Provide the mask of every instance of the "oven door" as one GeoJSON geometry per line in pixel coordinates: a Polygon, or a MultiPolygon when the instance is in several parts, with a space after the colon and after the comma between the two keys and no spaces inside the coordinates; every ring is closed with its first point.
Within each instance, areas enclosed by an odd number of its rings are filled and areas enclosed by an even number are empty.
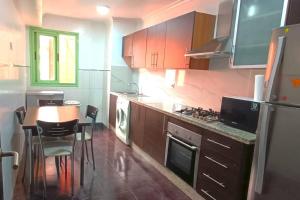
{"type": "Polygon", "coordinates": [[[195,188],[196,186],[197,174],[198,170],[199,156],[199,151],[198,147],[189,144],[173,136],[169,133],[168,132],[167,137],[166,153],[165,160],[165,166],[168,168],[190,185],[195,188]]]}

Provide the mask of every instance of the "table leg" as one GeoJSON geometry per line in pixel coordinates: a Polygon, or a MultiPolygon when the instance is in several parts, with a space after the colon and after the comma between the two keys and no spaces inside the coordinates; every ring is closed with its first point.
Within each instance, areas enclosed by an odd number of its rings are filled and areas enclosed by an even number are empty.
{"type": "Polygon", "coordinates": [[[84,150],[85,150],[84,146],[85,130],[85,126],[82,127],[81,142],[82,146],[81,147],[81,160],[80,175],[80,185],[83,186],[84,184],[84,160],[85,160],[84,156],[85,154],[84,150]]]}
{"type": "Polygon", "coordinates": [[[28,146],[28,152],[27,150],[28,156],[27,154],[28,158],[28,162],[29,162],[27,166],[28,166],[27,173],[29,175],[28,179],[29,177],[29,182],[30,190],[31,194],[33,192],[34,184],[34,162],[32,156],[32,131],[31,129],[26,131],[28,131],[28,133],[26,135],[27,138],[26,138],[28,146]]]}

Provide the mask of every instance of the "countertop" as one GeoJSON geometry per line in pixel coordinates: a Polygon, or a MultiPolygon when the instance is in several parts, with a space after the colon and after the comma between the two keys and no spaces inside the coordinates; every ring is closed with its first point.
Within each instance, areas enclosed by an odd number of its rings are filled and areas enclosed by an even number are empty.
{"type": "Polygon", "coordinates": [[[174,104],[170,102],[163,102],[160,100],[156,98],[150,97],[139,97],[135,95],[128,95],[121,93],[111,92],[111,94],[128,99],[128,100],[144,106],[155,110],[163,113],[167,115],[178,119],[194,125],[211,131],[230,138],[243,143],[246,144],[254,144],[256,139],[256,135],[252,133],[231,127],[226,125],[221,122],[206,122],[202,120],[187,116],[178,113],[174,113],[174,104]]]}

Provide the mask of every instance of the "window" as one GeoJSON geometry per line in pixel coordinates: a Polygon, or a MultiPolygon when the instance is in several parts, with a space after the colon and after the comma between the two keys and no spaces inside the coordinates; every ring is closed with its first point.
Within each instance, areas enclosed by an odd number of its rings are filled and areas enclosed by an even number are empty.
{"type": "Polygon", "coordinates": [[[78,33],[58,31],[31,27],[30,30],[30,38],[31,72],[31,81],[32,85],[53,86],[77,86],[78,82],[78,33]]]}

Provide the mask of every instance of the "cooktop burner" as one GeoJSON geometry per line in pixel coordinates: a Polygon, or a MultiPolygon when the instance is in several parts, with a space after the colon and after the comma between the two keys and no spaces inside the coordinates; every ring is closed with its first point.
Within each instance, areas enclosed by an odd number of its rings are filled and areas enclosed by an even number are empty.
{"type": "Polygon", "coordinates": [[[180,113],[180,114],[203,120],[207,122],[218,121],[220,113],[211,109],[206,110],[200,107],[196,108],[185,106],[182,107],[184,108],[175,111],[176,113],[180,113]]]}

